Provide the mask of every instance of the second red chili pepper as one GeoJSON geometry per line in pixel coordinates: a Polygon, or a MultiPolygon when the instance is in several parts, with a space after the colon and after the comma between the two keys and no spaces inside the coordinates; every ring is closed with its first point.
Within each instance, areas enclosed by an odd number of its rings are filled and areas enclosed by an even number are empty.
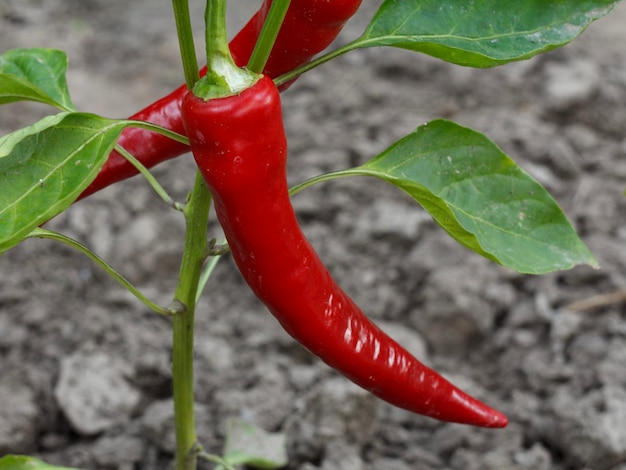
{"type": "Polygon", "coordinates": [[[269,77],[263,77],[252,87],[235,96],[205,101],[189,93],[182,102],[182,114],[194,157],[213,195],[216,212],[232,251],[233,258],[247,283],[288,332],[307,349],[357,384],[393,405],[440,420],[486,427],[504,427],[508,423],[505,416],[464,393],[437,373],[424,365],[372,323],[352,300],[336,283],[299,227],[288,193],[286,174],[287,144],[283,124],[279,92],[269,77]]]}
{"type": "MultiPolygon", "coordinates": [[[[275,78],[304,64],[331,44],[346,23],[358,9],[363,0],[292,0],[291,4],[264,70],[265,74],[275,78]]],[[[137,158],[144,166],[151,168],[158,164],[188,152],[190,147],[156,133],[138,128],[127,128],[121,135],[117,143],[137,158]]],[[[182,85],[171,93],[133,115],[129,119],[144,121],[162,126],[180,134],[185,134],[180,112],[181,102],[186,93],[186,86],[182,85]]],[[[265,0],[260,8],[230,43],[230,49],[236,63],[241,66],[247,63],[257,40],[270,7],[273,0],[265,0]]],[[[81,195],[80,200],[114,183],[136,175],[138,171],[119,152],[113,151],[96,178],[81,195]]],[[[202,76],[206,71],[206,67],[201,70],[202,76]]]]}

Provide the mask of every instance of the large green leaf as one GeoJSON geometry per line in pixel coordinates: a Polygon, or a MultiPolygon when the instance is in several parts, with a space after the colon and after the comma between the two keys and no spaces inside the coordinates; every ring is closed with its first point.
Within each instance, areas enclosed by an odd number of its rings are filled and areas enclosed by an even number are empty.
{"type": "Polygon", "coordinates": [[[30,127],[19,130],[0,138],[0,253],[18,243],[35,228],[64,210],[76,199],[95,177],[114,146],[121,132],[131,122],[112,120],[85,113],[63,113],[53,116],[48,116],[30,127]]]}
{"type": "Polygon", "coordinates": [[[607,14],[621,0],[386,0],[363,35],[353,43],[352,47],[392,46],[422,52],[456,64],[475,67],[489,67],[527,58],[563,45],[580,35],[591,22],[607,14]]]}
{"type": "Polygon", "coordinates": [[[33,457],[18,455],[8,455],[0,458],[0,470],[77,470],[72,468],[50,465],[39,459],[33,457]]]}
{"type": "Polygon", "coordinates": [[[68,111],[76,110],[71,101],[65,76],[68,62],[66,54],[61,51],[50,49],[12,49],[0,56],[0,104],[25,100],[41,102],[68,111]]]}
{"type": "Polygon", "coordinates": [[[342,172],[342,176],[353,174],[369,175],[388,181],[405,191],[424,207],[439,224],[457,241],[474,251],[496,262],[522,273],[538,274],[571,267],[584,263],[595,266],[596,261],[578,236],[558,205],[543,187],[500,150],[492,141],[482,134],[446,120],[436,120],[422,126],[361,167],[342,172]]]}

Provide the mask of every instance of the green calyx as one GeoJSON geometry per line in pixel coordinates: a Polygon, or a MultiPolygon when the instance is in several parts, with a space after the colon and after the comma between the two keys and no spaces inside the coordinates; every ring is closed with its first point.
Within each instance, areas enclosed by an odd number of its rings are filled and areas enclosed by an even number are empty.
{"type": "Polygon", "coordinates": [[[226,24],[226,0],[207,0],[205,13],[206,33],[207,72],[205,77],[196,82],[193,89],[194,95],[202,99],[207,100],[235,95],[254,85],[260,76],[236,65],[231,55],[227,39],[226,24]]]}
{"type": "Polygon", "coordinates": [[[239,94],[246,89],[252,87],[261,77],[261,75],[253,73],[245,69],[237,67],[229,57],[220,56],[222,57],[213,57],[211,61],[211,70],[207,72],[207,75],[195,83],[193,90],[194,95],[206,101],[213,99],[226,97],[239,94]]]}

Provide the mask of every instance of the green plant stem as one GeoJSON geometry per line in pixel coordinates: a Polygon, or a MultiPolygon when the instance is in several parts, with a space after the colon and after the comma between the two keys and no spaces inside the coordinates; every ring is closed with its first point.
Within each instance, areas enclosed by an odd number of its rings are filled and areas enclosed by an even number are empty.
{"type": "Polygon", "coordinates": [[[196,96],[206,101],[215,98],[221,98],[237,94],[250,87],[259,79],[258,75],[237,66],[231,54],[228,42],[226,27],[226,0],[207,0],[205,13],[207,70],[206,75],[194,85],[193,91],[196,96]]]}
{"type": "Polygon", "coordinates": [[[351,51],[365,47],[367,47],[365,42],[359,38],[359,39],[349,43],[344,46],[321,56],[301,66],[274,79],[275,85],[280,86],[291,81],[304,73],[351,51]]]}
{"type": "Polygon", "coordinates": [[[207,239],[207,227],[211,202],[211,195],[199,171],[188,203],[184,210],[186,225],[186,237],[175,300],[186,307],[186,314],[174,317],[173,328],[172,370],[174,399],[176,439],[176,470],[196,470],[197,455],[194,451],[197,441],[195,428],[194,405],[193,343],[194,335],[194,321],[197,291],[206,251],[207,239]]]}
{"type": "Polygon", "coordinates": [[[118,145],[115,146],[116,151],[129,161],[144,177],[152,187],[159,197],[167,204],[177,210],[181,210],[181,205],[176,202],[150,172],[144,165],[131,154],[122,147],[118,145]]]}
{"type": "Polygon", "coordinates": [[[247,68],[254,73],[262,73],[273,47],[290,4],[291,0],[274,0],[271,5],[266,19],[247,65],[247,68]]]}
{"type": "MultiPolygon", "coordinates": [[[[176,444],[175,470],[195,470],[197,465],[197,456],[194,451],[197,441],[195,426],[194,401],[193,346],[196,296],[206,250],[207,228],[211,196],[199,171],[188,203],[183,210],[186,223],[186,238],[174,303],[182,304],[186,309],[186,314],[174,317],[173,324],[172,353],[172,370],[174,401],[176,444]]],[[[188,4],[188,0],[172,0],[187,89],[192,89],[199,77],[188,4]]]]}
{"type": "Polygon", "coordinates": [[[336,171],[319,175],[309,179],[290,188],[289,193],[292,196],[303,190],[316,184],[341,178],[353,176],[377,176],[366,170],[358,167],[336,171]]]}
{"type": "Polygon", "coordinates": [[[236,470],[234,466],[232,465],[222,457],[204,452],[198,452],[198,458],[214,463],[216,463],[219,465],[214,470],[236,470]]]}
{"type": "Polygon", "coordinates": [[[192,89],[194,84],[199,78],[198,66],[196,58],[195,48],[193,40],[193,32],[191,24],[188,0],[172,0],[172,1],[181,55],[186,84],[188,89],[192,89]]]}
{"type": "Polygon", "coordinates": [[[220,245],[216,245],[215,239],[208,247],[209,254],[205,253],[205,256],[210,256],[211,258],[204,268],[202,272],[196,297],[196,301],[198,301],[207,283],[222,255],[229,252],[229,248],[225,240],[220,245]]]}
{"type": "Polygon", "coordinates": [[[205,24],[206,54],[210,63],[213,56],[220,55],[226,57],[231,57],[227,36],[226,19],[226,14],[227,4],[226,0],[206,0],[205,17],[205,24]]]}
{"type": "Polygon", "coordinates": [[[126,122],[135,127],[144,129],[161,134],[162,135],[185,145],[189,145],[189,139],[185,136],[177,133],[171,130],[161,126],[148,122],[144,121],[132,120],[126,120],[126,122]]]}
{"type": "Polygon", "coordinates": [[[77,241],[60,233],[40,228],[35,228],[28,236],[28,238],[41,238],[55,240],[73,248],[84,254],[101,267],[115,280],[149,308],[160,315],[171,316],[181,312],[176,309],[174,305],[170,308],[162,307],[151,301],[143,294],[123,276],[105,261],[84,245],[77,241]]]}

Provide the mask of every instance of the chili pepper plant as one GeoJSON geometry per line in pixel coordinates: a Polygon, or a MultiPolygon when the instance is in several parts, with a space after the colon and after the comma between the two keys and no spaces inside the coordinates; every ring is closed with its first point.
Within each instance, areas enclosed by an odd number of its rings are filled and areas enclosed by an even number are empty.
{"type": "MultiPolygon", "coordinates": [[[[187,0],[172,0],[172,4],[186,83],[127,119],[110,119],[75,108],[65,78],[69,58],[61,51],[42,48],[7,50],[0,57],[0,104],[24,100],[42,103],[57,111],[0,139],[0,253],[29,238],[48,238],[71,247],[88,256],[155,313],[172,319],[172,369],[176,440],[175,469],[195,470],[199,459],[207,459],[226,469],[241,464],[273,469],[286,464],[249,452],[230,452],[219,458],[204,451],[194,423],[193,339],[196,304],[220,256],[232,256],[247,285],[296,341],[351,381],[397,407],[443,421],[492,428],[506,427],[506,415],[471,397],[425,365],[377,327],[336,282],[300,228],[290,197],[312,185],[359,175],[382,180],[407,193],[455,241],[489,260],[521,273],[537,274],[597,263],[550,194],[484,134],[442,118],[424,123],[364,164],[319,175],[288,188],[286,166],[289,152],[280,93],[290,87],[288,98],[298,93],[297,78],[336,58],[363,48],[390,47],[406,49],[408,60],[423,53],[459,66],[486,68],[526,59],[569,43],[619,2],[614,0],[486,0],[471,2],[456,0],[384,0],[362,35],[339,47],[328,49],[343,27],[361,6],[361,0],[266,0],[229,44],[226,29],[226,0],[207,0],[205,14],[206,67],[198,68],[187,0]],[[169,305],[158,305],[81,242],[47,229],[45,223],[89,195],[140,172],[163,201],[164,210],[177,210],[187,225],[177,287],[169,305]],[[175,201],[150,173],[149,168],[191,151],[198,170],[185,201],[175,201]],[[212,206],[226,239],[219,243],[208,230],[212,206]]],[[[0,458],[0,469],[54,468],[37,459],[18,455],[0,458]]]]}

